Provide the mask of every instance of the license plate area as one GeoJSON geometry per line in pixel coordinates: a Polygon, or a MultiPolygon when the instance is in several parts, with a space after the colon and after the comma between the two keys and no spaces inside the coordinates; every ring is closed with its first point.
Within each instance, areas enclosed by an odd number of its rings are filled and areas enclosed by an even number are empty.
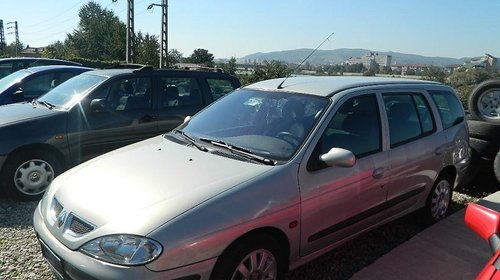
{"type": "Polygon", "coordinates": [[[63,263],[61,259],[40,239],[39,238],[39,242],[41,246],[42,255],[43,255],[49,264],[56,275],[58,279],[64,279],[63,275],[64,273],[63,267],[63,263]]]}

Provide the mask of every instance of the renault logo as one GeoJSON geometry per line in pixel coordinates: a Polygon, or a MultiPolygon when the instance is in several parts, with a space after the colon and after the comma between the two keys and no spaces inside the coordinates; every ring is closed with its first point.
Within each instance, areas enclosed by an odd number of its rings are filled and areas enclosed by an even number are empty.
{"type": "Polygon", "coordinates": [[[66,217],[66,211],[62,211],[58,217],[57,218],[57,225],[59,228],[64,224],[66,217]]]}

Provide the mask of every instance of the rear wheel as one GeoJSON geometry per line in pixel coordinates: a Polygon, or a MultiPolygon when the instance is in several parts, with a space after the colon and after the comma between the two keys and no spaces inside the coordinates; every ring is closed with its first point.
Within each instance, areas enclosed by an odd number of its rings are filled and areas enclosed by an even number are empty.
{"type": "Polygon", "coordinates": [[[284,270],[284,257],[280,253],[280,249],[276,240],[270,236],[262,235],[258,235],[243,239],[232,245],[218,260],[211,277],[212,280],[244,280],[263,280],[282,279],[284,270]]]}
{"type": "Polygon", "coordinates": [[[453,182],[447,174],[441,174],[436,181],[428,197],[426,202],[426,206],[422,210],[422,217],[424,222],[431,223],[439,221],[445,218],[450,206],[452,196],[453,182]]]}
{"type": "Polygon", "coordinates": [[[5,190],[12,198],[20,200],[35,200],[40,198],[54,178],[61,172],[61,166],[56,157],[46,152],[34,150],[25,150],[13,155],[6,163],[1,175],[5,190]]]}

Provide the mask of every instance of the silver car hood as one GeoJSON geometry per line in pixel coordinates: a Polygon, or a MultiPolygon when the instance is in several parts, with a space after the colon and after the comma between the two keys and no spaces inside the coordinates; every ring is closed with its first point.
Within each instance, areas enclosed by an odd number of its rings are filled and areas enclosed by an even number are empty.
{"type": "MultiPolygon", "coordinates": [[[[45,199],[47,210],[55,197],[68,214],[73,214],[96,227],[94,231],[86,235],[81,241],[112,233],[125,233],[145,235],[164,223],[217,195],[241,183],[251,179],[273,168],[269,166],[231,159],[178,144],[159,136],[114,151],[82,164],[59,176],[53,183],[45,199]]],[[[58,229],[53,225],[51,231],[57,236],[58,229]]],[[[65,245],[74,248],[81,244],[69,244],[65,245]]]]}

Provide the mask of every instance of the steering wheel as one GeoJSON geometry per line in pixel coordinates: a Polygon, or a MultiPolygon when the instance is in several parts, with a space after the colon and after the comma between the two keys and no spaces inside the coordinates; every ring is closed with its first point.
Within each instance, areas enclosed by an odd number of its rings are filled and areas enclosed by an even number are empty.
{"type": "Polygon", "coordinates": [[[297,146],[298,146],[301,140],[300,138],[293,134],[287,131],[282,131],[277,134],[276,137],[281,139],[296,147],[297,146]]]}

